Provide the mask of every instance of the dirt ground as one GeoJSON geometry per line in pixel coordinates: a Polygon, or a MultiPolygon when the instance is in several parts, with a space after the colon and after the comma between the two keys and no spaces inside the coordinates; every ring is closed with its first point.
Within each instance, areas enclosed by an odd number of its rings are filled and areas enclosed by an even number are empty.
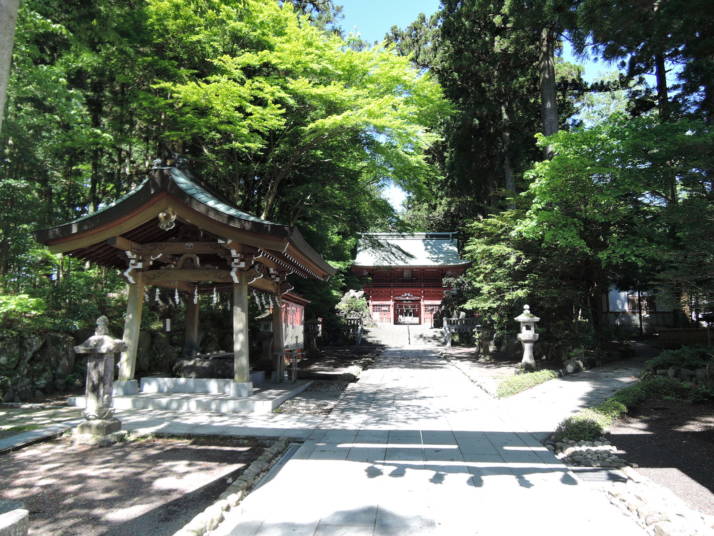
{"type": "Polygon", "coordinates": [[[355,381],[355,369],[364,370],[372,366],[377,356],[381,353],[382,347],[366,343],[358,346],[332,347],[324,347],[317,356],[303,360],[300,364],[299,376],[302,378],[311,379],[355,381]]]}
{"type": "Polygon", "coordinates": [[[169,439],[164,438],[122,443],[105,448],[75,447],[66,438],[40,443],[0,456],[0,498],[23,501],[30,512],[30,535],[132,536],[142,534],[157,536],[173,534],[192,518],[215,501],[228,486],[264,449],[264,444],[229,438],[169,439]]]}
{"type": "Polygon", "coordinates": [[[362,371],[372,366],[381,349],[378,345],[364,344],[359,346],[339,347],[326,347],[321,351],[320,356],[304,360],[300,363],[299,378],[312,380],[312,384],[304,391],[298,395],[288,400],[275,410],[277,413],[292,414],[308,414],[327,415],[332,411],[349,384],[358,381],[362,371]]]}
{"type": "Polygon", "coordinates": [[[670,489],[693,508],[705,514],[714,515],[714,402],[695,404],[671,400],[653,400],[645,404],[635,412],[616,423],[610,430],[610,438],[613,444],[626,452],[625,460],[638,465],[637,471],[653,481],[670,489]]]}

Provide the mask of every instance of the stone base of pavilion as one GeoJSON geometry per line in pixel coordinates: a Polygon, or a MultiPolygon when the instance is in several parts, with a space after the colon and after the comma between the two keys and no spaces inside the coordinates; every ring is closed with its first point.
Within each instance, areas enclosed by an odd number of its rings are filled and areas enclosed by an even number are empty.
{"type": "MultiPolygon", "coordinates": [[[[238,389],[234,388],[232,381],[220,379],[203,379],[147,377],[140,380],[138,393],[130,394],[120,394],[112,398],[112,405],[115,410],[155,410],[189,412],[244,413],[270,413],[284,402],[304,391],[313,381],[301,381],[294,383],[263,383],[255,387],[249,383],[240,385],[238,389]]],[[[85,407],[87,398],[80,396],[70,398],[69,403],[78,407],[85,407]]]]}

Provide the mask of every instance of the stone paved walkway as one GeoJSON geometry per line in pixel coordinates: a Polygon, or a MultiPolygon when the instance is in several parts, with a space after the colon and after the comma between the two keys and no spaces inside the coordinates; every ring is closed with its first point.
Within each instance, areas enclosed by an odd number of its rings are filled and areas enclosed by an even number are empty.
{"type": "Polygon", "coordinates": [[[640,535],[644,532],[608,502],[595,486],[578,481],[536,438],[550,430],[563,416],[631,380],[626,369],[592,371],[586,379],[558,380],[505,402],[490,400],[461,373],[430,349],[387,349],[374,368],[364,372],[359,382],[351,386],[332,414],[312,429],[300,449],[271,480],[249,495],[213,534],[224,536],[312,535],[516,535],[640,535]]]}
{"type": "Polygon", "coordinates": [[[633,379],[634,369],[619,366],[601,368],[544,384],[506,400],[490,400],[467,376],[440,356],[435,348],[423,346],[412,349],[389,349],[348,389],[330,416],[277,414],[255,415],[230,415],[168,412],[139,410],[117,412],[126,430],[172,434],[246,435],[296,438],[305,441],[293,457],[268,482],[250,494],[213,534],[223,536],[312,535],[511,535],[643,535],[641,529],[608,502],[596,486],[578,480],[537,440],[552,431],[559,421],[582,406],[596,403],[633,379]]]}

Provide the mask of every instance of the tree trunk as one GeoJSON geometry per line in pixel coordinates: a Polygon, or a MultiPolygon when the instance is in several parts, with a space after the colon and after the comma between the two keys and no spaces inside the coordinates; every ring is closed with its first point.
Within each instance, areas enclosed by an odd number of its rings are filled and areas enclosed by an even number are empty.
{"type": "Polygon", "coordinates": [[[272,179],[269,186],[268,190],[266,194],[262,212],[260,218],[264,220],[267,220],[272,209],[274,203],[277,196],[278,188],[282,179],[283,173],[281,173],[272,179]]]}
{"type": "Polygon", "coordinates": [[[511,144],[510,133],[510,119],[505,105],[501,104],[502,125],[501,134],[503,146],[503,156],[504,186],[507,194],[511,199],[508,204],[511,209],[515,208],[515,197],[516,191],[514,175],[510,157],[510,148],[511,144]]]}
{"type": "MultiPolygon", "coordinates": [[[[554,134],[558,131],[558,118],[556,96],[556,85],[554,59],[554,47],[555,35],[551,28],[543,28],[540,37],[540,60],[539,58],[540,72],[541,110],[543,126],[543,133],[547,136],[554,134]]],[[[545,147],[545,158],[551,158],[553,153],[551,146],[545,147]]]]}
{"type": "Polygon", "coordinates": [[[12,51],[14,42],[14,38],[19,0],[0,0],[0,131],[2,128],[2,123],[4,114],[6,99],[6,93],[12,56],[12,51]]]}
{"type": "Polygon", "coordinates": [[[668,98],[668,91],[666,73],[665,59],[663,54],[655,54],[655,72],[657,87],[657,94],[658,108],[661,120],[665,122],[670,120],[670,114],[668,98]]]}
{"type": "Polygon", "coordinates": [[[604,341],[603,323],[603,309],[602,305],[603,297],[603,288],[607,288],[595,283],[592,288],[589,297],[589,305],[591,320],[596,339],[598,346],[604,341]]]}
{"type": "MultiPolygon", "coordinates": [[[[92,151],[91,164],[91,170],[88,206],[88,211],[90,214],[95,212],[99,204],[99,190],[101,179],[101,164],[102,150],[95,140],[95,146],[92,151]]],[[[103,87],[100,81],[96,81],[91,84],[92,93],[91,97],[86,100],[89,108],[92,127],[98,131],[100,130],[103,111],[103,87]]]]}

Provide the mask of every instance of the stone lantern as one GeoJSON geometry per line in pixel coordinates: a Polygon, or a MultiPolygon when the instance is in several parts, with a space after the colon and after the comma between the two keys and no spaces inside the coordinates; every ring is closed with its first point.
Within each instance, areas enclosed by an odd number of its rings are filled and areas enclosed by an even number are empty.
{"type": "Polygon", "coordinates": [[[535,325],[541,319],[531,313],[529,305],[524,305],[523,313],[514,319],[521,324],[520,331],[517,338],[523,343],[523,355],[521,363],[528,368],[535,368],[535,360],[533,351],[534,343],[538,340],[539,336],[535,331],[535,325]]]}
{"type": "Polygon", "coordinates": [[[114,369],[114,357],[116,353],[126,350],[127,344],[120,339],[116,339],[110,336],[108,330],[108,320],[106,316],[102,316],[97,319],[97,327],[94,335],[90,337],[80,345],[74,347],[76,354],[88,354],[86,386],[86,404],[84,414],[85,420],[76,427],[75,438],[80,442],[94,443],[121,429],[121,422],[113,416],[112,401],[112,396],[114,369]]]}

